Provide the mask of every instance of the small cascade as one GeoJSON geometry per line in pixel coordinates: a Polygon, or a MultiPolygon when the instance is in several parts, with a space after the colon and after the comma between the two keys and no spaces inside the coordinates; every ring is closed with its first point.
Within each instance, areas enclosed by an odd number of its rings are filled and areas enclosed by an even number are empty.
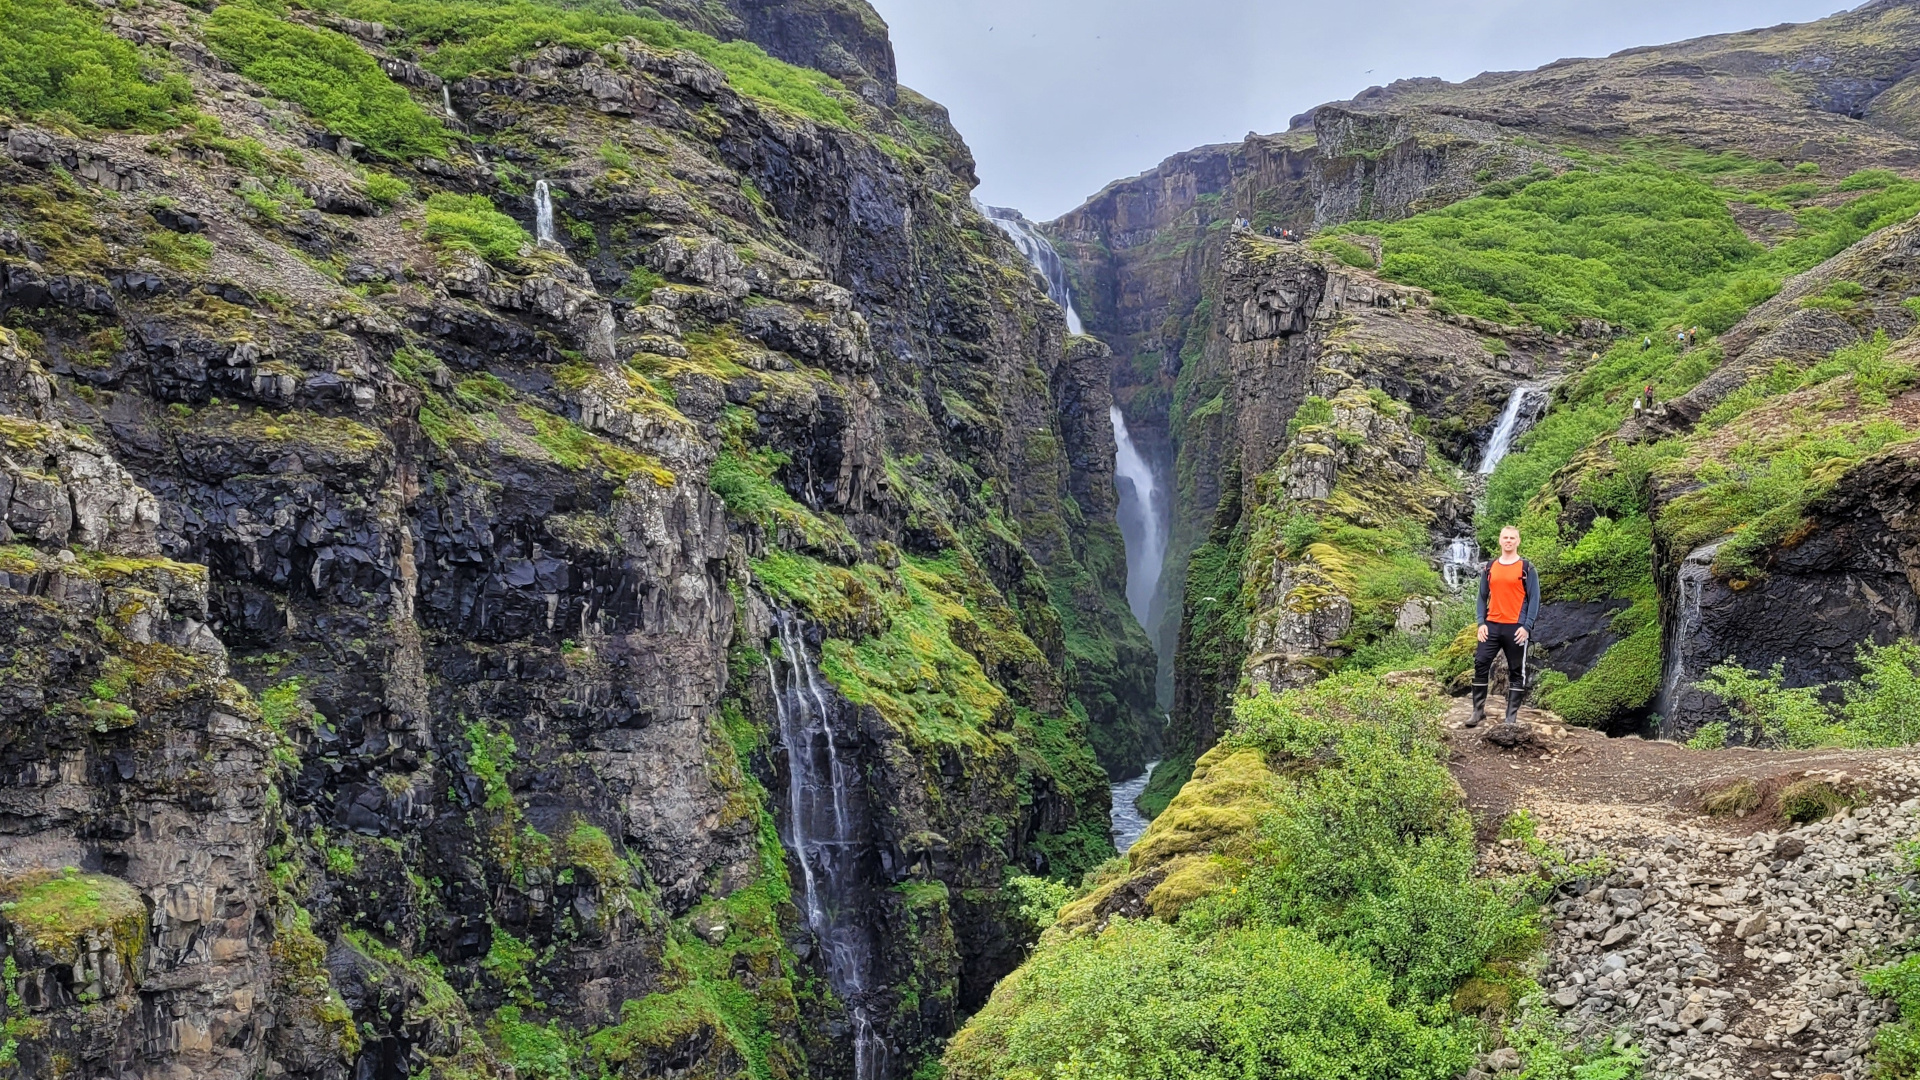
{"type": "Polygon", "coordinates": [[[1684,648],[1687,640],[1701,629],[1701,602],[1705,584],[1711,577],[1714,556],[1724,539],[1695,549],[1685,557],[1676,575],[1675,586],[1675,607],[1666,637],[1663,679],[1655,710],[1665,720],[1670,720],[1682,694],[1688,687],[1689,674],[1686,669],[1684,648]]]}
{"type": "Polygon", "coordinates": [[[1069,334],[1083,334],[1082,324],[1073,306],[1064,264],[1048,240],[1018,210],[986,206],[975,201],[977,209],[1011,238],[1015,244],[1046,280],[1050,297],[1065,313],[1069,334]]]}
{"type": "Polygon", "coordinates": [[[538,181],[535,186],[536,243],[542,246],[558,247],[558,243],[555,228],[554,210],[549,183],[543,179],[538,181]]]}
{"type": "Polygon", "coordinates": [[[1441,570],[1444,582],[1449,589],[1457,591],[1465,587],[1479,572],[1481,565],[1478,546],[1472,537],[1456,537],[1450,541],[1441,559],[1441,570]]]}
{"type": "Polygon", "coordinates": [[[1545,387],[1535,384],[1520,384],[1513,388],[1507,404],[1487,443],[1477,473],[1488,476],[1509,452],[1515,439],[1541,417],[1548,402],[1548,393],[1545,387]]]}
{"type": "Polygon", "coordinates": [[[443,83],[442,88],[443,109],[445,115],[448,119],[459,120],[458,115],[451,100],[450,90],[447,84],[443,83]]]}
{"type": "Polygon", "coordinates": [[[1113,841],[1116,849],[1122,856],[1143,835],[1150,823],[1135,804],[1150,780],[1153,770],[1160,762],[1149,762],[1137,777],[1112,785],[1110,818],[1113,841]]]}
{"type": "Polygon", "coordinates": [[[835,699],[824,686],[814,661],[810,658],[799,620],[783,613],[776,617],[782,656],[767,661],[780,742],[787,755],[788,811],[781,837],[800,869],[803,913],[824,957],[829,984],[848,1007],[854,1035],[855,1080],[877,1080],[885,1074],[889,1049],[871,1019],[868,1000],[875,949],[871,930],[860,921],[865,807],[856,763],[841,758],[833,723],[835,699]]]}
{"type": "Polygon", "coordinates": [[[1112,405],[1110,415],[1116,441],[1116,477],[1120,481],[1117,517],[1123,536],[1128,566],[1126,589],[1130,609],[1150,638],[1153,634],[1152,607],[1162,573],[1170,532],[1170,509],[1166,495],[1148,463],[1131,438],[1121,408],[1112,405]]]}

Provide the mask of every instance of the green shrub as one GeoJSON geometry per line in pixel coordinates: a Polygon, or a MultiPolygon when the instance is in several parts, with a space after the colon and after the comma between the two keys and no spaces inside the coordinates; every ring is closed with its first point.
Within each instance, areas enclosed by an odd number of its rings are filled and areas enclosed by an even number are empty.
{"type": "Polygon", "coordinates": [[[1862,674],[1837,686],[1785,687],[1783,665],[1777,663],[1764,673],[1747,669],[1732,660],[1715,666],[1695,685],[1722,700],[1751,743],[1802,748],[1830,746],[1863,747],[1893,747],[1920,744],[1920,645],[1904,638],[1883,646],[1869,641],[1860,645],[1854,654],[1862,674]],[[1838,689],[1841,704],[1829,704],[1827,690],[1838,689]]]}
{"type": "Polygon", "coordinates": [[[1728,725],[1721,720],[1702,725],[1686,743],[1689,748],[1703,750],[1723,749],[1726,745],[1729,733],[1728,725]]]}
{"type": "Polygon", "coordinates": [[[176,73],[161,74],[158,62],[147,63],[131,44],[103,28],[100,10],[92,4],[57,0],[0,0],[0,108],[31,117],[69,117],[84,124],[113,129],[160,130],[180,122],[180,107],[192,99],[187,80],[176,73]]]}
{"type": "Polygon", "coordinates": [[[386,76],[374,59],[350,38],[336,32],[290,21],[281,14],[243,0],[220,5],[204,25],[205,40],[217,55],[278,96],[301,105],[330,130],[365,145],[374,155],[394,161],[444,154],[448,140],[443,125],[386,76]]]}
{"type": "Polygon", "coordinates": [[[431,241],[471,251],[496,264],[511,265],[518,259],[521,249],[532,245],[533,239],[516,220],[496,210],[490,199],[483,195],[464,196],[440,191],[428,197],[426,209],[426,237],[431,241]]]}
{"type": "Polygon", "coordinates": [[[364,191],[368,199],[380,207],[388,209],[414,196],[413,187],[405,181],[386,173],[375,171],[368,174],[364,184],[364,191]]]}
{"type": "Polygon", "coordinates": [[[1305,428],[1331,425],[1334,420],[1332,404],[1328,399],[1314,395],[1307,395],[1288,422],[1287,431],[1288,438],[1292,438],[1305,428]]]}
{"type": "Polygon", "coordinates": [[[1427,1026],[1421,1011],[1393,1005],[1388,984],[1367,966],[1316,942],[1307,933],[1280,927],[1234,929],[1201,944],[1162,922],[1117,919],[1105,931],[1043,949],[1000,985],[989,1004],[951,1044],[945,1059],[950,1080],[1052,1076],[1100,1077],[1104,1080],[1156,1080],[1176,1076],[1201,1080],[1240,1080],[1251,1075],[1278,1080],[1320,1080],[1335,1076],[1358,1080],[1439,1080],[1459,1074],[1473,1063],[1473,1034],[1465,1025],[1427,1026]]]}
{"type": "Polygon", "coordinates": [[[1348,240],[1332,237],[1315,239],[1311,246],[1316,250],[1320,250],[1332,255],[1346,265],[1372,271],[1378,265],[1371,251],[1348,240]]]}
{"type": "Polygon", "coordinates": [[[1786,688],[1782,664],[1776,663],[1766,672],[1749,671],[1730,659],[1713,667],[1694,685],[1719,699],[1732,713],[1732,723],[1738,725],[1752,745],[1774,744],[1802,748],[1848,744],[1847,733],[1836,725],[1830,709],[1821,700],[1822,686],[1786,688]]]}

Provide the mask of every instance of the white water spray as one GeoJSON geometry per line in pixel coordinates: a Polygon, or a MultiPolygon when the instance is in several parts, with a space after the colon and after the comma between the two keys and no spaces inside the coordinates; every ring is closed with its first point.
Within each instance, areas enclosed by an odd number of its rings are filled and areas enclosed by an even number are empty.
{"type": "Polygon", "coordinates": [[[1155,768],[1160,762],[1149,762],[1141,774],[1135,778],[1112,785],[1110,818],[1112,835],[1116,850],[1123,855],[1144,834],[1150,823],[1135,804],[1144,791],[1155,768]]]}
{"type": "Polygon", "coordinates": [[[1481,566],[1478,547],[1471,537],[1457,537],[1450,541],[1441,561],[1442,576],[1448,588],[1456,591],[1464,587],[1478,572],[1481,566]]]}
{"type": "Polygon", "coordinates": [[[543,246],[558,246],[555,228],[553,204],[548,180],[538,180],[535,186],[536,242],[543,246]]]}
{"type": "Polygon", "coordinates": [[[872,1022],[867,1001],[874,946],[869,929],[860,922],[861,830],[849,794],[862,780],[856,767],[838,754],[829,695],[807,650],[798,620],[781,613],[776,623],[781,645],[781,661],[768,660],[768,674],[774,700],[779,738],[787,753],[789,805],[784,840],[801,868],[803,909],[809,927],[824,954],[829,984],[848,1007],[853,1028],[856,1080],[875,1080],[884,1074],[889,1049],[872,1022]]]}
{"type": "Polygon", "coordinates": [[[975,202],[979,211],[1010,237],[1015,244],[1047,281],[1049,296],[1065,313],[1069,334],[1083,334],[1082,324],[1073,306],[1064,264],[1050,243],[1019,211],[1007,208],[991,207],[975,202]]]}
{"type": "Polygon", "coordinates": [[[458,115],[451,100],[450,90],[447,84],[443,83],[442,89],[443,107],[445,115],[448,119],[459,119],[458,115]]]}
{"type": "Polygon", "coordinates": [[[1488,441],[1478,471],[1482,475],[1489,475],[1509,452],[1515,439],[1536,421],[1544,411],[1548,398],[1546,388],[1536,384],[1520,384],[1513,388],[1507,404],[1488,441]]]}
{"type": "Polygon", "coordinates": [[[1714,556],[1725,539],[1694,549],[1683,560],[1675,578],[1675,609],[1665,644],[1665,672],[1655,711],[1659,713],[1664,726],[1673,722],[1673,714],[1688,683],[1684,652],[1688,639],[1700,630],[1702,621],[1701,603],[1704,586],[1711,576],[1714,556]]]}
{"type": "Polygon", "coordinates": [[[1170,531],[1170,508],[1164,490],[1130,436],[1122,410],[1114,405],[1109,412],[1116,439],[1116,477],[1125,483],[1119,490],[1118,520],[1122,530],[1128,562],[1127,594],[1130,608],[1143,628],[1152,633],[1150,611],[1162,573],[1170,531]]]}

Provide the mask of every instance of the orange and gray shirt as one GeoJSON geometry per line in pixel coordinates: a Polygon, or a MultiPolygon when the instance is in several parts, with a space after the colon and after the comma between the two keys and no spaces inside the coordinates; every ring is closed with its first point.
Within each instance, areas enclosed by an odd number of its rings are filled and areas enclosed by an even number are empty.
{"type": "Polygon", "coordinates": [[[1496,559],[1488,564],[1480,576],[1477,611],[1477,622],[1484,623],[1515,624],[1530,630],[1538,610],[1539,588],[1536,573],[1529,560],[1521,558],[1511,563],[1503,563],[1496,559]]]}

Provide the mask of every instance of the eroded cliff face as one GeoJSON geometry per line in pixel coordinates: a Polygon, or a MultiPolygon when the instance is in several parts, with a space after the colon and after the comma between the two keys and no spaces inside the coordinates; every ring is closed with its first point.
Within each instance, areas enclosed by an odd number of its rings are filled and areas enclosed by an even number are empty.
{"type": "Polygon", "coordinates": [[[740,91],[710,62],[627,39],[598,50],[550,47],[447,83],[407,28],[343,22],[328,43],[369,53],[460,137],[445,157],[379,158],[263,90],[202,41],[186,8],[160,3],[115,24],[135,40],[168,43],[209,122],[150,135],[72,134],[19,119],[4,120],[0,222],[0,618],[17,644],[0,729],[10,987],[6,1024],[18,1076],[297,1076],[844,1075],[856,1064],[850,1007],[874,1021],[888,1076],[909,1072],[1020,957],[1003,883],[1009,871],[1072,874],[1110,855],[1099,744],[1138,760],[1152,716],[1152,668],[1126,614],[1113,496],[1108,350],[1067,340],[1061,318],[1011,246],[970,208],[971,159],[937,106],[894,86],[883,29],[865,6],[739,10],[740,35],[848,78],[844,123],[811,119],[740,91]],[[857,915],[881,950],[858,1002],[835,980],[797,900],[804,869],[780,841],[793,759],[776,722],[770,664],[780,618],[804,627],[860,814],[857,915]],[[526,235],[546,192],[557,236],[526,235]]]}
{"type": "Polygon", "coordinates": [[[1447,537],[1470,533],[1474,506],[1468,476],[1482,435],[1518,384],[1565,366],[1589,342],[1442,313],[1424,291],[1393,284],[1293,243],[1240,233],[1231,237],[1218,272],[1217,304],[1204,351],[1181,370],[1179,472],[1184,513],[1209,522],[1193,539],[1176,658],[1171,764],[1148,791],[1150,805],[1172,796],[1192,760],[1212,745],[1233,698],[1261,684],[1282,688],[1312,683],[1357,647],[1395,628],[1425,634],[1447,589],[1431,567],[1447,537]]]}

